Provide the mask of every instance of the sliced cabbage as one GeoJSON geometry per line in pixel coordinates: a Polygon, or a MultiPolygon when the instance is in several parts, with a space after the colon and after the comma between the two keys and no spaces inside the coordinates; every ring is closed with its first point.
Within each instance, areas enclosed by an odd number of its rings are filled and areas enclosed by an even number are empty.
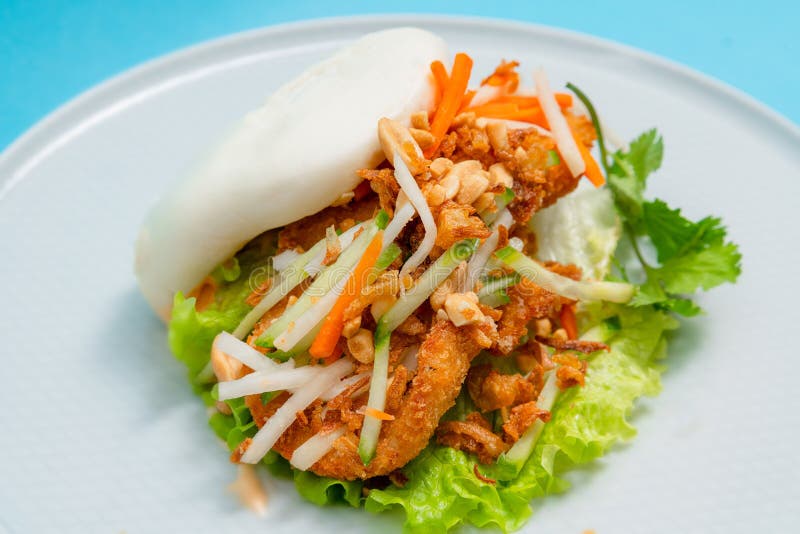
{"type": "Polygon", "coordinates": [[[541,261],[555,261],[566,264],[573,263],[583,270],[584,278],[601,280],[608,274],[612,257],[621,234],[621,225],[616,213],[610,191],[604,188],[597,189],[586,183],[569,195],[562,198],[554,205],[538,212],[531,218],[530,227],[536,235],[537,249],[537,258],[541,261]]]}

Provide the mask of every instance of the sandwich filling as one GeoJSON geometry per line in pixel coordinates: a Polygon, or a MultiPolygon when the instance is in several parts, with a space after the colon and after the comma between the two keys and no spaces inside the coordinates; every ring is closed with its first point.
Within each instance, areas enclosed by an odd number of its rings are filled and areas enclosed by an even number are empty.
{"type": "Polygon", "coordinates": [[[678,327],[672,312],[691,315],[700,310],[685,294],[737,278],[739,257],[716,218],[693,223],[662,203],[643,201],[644,178],[661,162],[661,140],[651,133],[609,156],[596,115],[584,93],[553,93],[544,72],[535,73],[535,90],[522,90],[516,62],[503,62],[474,89],[469,89],[472,59],[459,53],[449,71],[438,61],[430,65],[437,92],[433,110],[418,110],[407,124],[384,118],[375,127],[386,160],[374,168],[352,169],[363,181],[326,209],[253,239],[187,296],[176,295],[170,328],[172,350],[188,365],[194,385],[213,410],[211,425],[231,449],[231,462],[291,469],[302,494],[319,503],[340,499],[377,511],[399,505],[408,513],[408,529],[450,528],[462,520],[516,529],[527,514],[530,498],[560,489],[556,473],[566,465],[588,461],[633,432],[625,418],[638,395],[656,393],[665,332],[678,327]],[[716,258],[699,281],[670,265],[695,259],[699,254],[716,258]],[[614,255],[622,233],[641,262],[634,275],[614,255]],[[658,266],[641,258],[637,238],[646,233],[657,251],[658,266]],[[589,150],[600,140],[600,162],[589,150]],[[683,228],[667,237],[669,224],[683,228]],[[660,217],[665,226],[647,222],[660,217]]]}

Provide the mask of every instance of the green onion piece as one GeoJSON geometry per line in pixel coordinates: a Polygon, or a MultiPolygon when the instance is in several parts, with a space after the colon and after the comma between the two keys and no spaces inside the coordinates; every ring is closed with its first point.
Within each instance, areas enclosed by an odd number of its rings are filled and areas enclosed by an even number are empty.
{"type": "Polygon", "coordinates": [[[384,230],[388,224],[390,219],[388,214],[384,209],[380,209],[376,215],[374,219],[375,224],[379,230],[384,230]]]}
{"type": "Polygon", "coordinates": [[[238,339],[242,339],[248,334],[263,315],[274,306],[290,291],[302,282],[308,275],[304,269],[307,264],[325,248],[325,241],[321,241],[301,255],[277,276],[273,280],[269,290],[259,302],[244,318],[233,332],[232,335],[238,339]]]}
{"type": "MultiPolygon", "coordinates": [[[[467,239],[454,244],[431,265],[419,278],[414,286],[399,298],[397,302],[379,319],[375,332],[375,356],[367,406],[381,412],[385,407],[388,372],[389,349],[392,332],[415,311],[456,268],[461,262],[469,258],[477,248],[478,239],[467,239]]],[[[382,421],[367,414],[362,427],[359,444],[359,454],[364,465],[368,465],[375,455],[382,421]]]]}
{"type": "Polygon", "coordinates": [[[511,301],[505,289],[500,289],[492,293],[478,297],[479,298],[480,303],[490,307],[495,308],[508,304],[511,301]]]}
{"type": "MultiPolygon", "coordinates": [[[[391,335],[387,334],[376,343],[374,362],[367,406],[372,407],[379,406],[381,411],[385,408],[386,394],[388,383],[388,371],[390,340],[391,335]]],[[[369,464],[374,457],[377,447],[382,421],[369,415],[365,415],[361,431],[358,450],[360,458],[365,466],[369,464]]]]}
{"type": "Polygon", "coordinates": [[[310,308],[313,304],[313,298],[325,295],[336,283],[339,277],[350,271],[363,254],[372,239],[378,233],[378,226],[373,223],[363,225],[363,230],[353,243],[342,252],[335,263],[325,268],[317,277],[313,284],[306,289],[302,296],[259,336],[257,344],[263,347],[272,347],[275,338],[286,330],[291,323],[310,308]]]}
{"type": "Polygon", "coordinates": [[[550,167],[551,166],[558,166],[561,162],[561,158],[556,150],[549,150],[547,154],[546,166],[550,167]]]}
{"type": "Polygon", "coordinates": [[[520,275],[516,272],[511,274],[495,278],[490,278],[484,281],[484,284],[477,293],[478,297],[487,296],[495,293],[498,291],[517,284],[520,280],[520,275]]]}
{"type": "Polygon", "coordinates": [[[635,289],[633,285],[625,283],[602,281],[576,281],[552,272],[512,247],[508,246],[496,252],[495,256],[527,279],[545,289],[565,297],[576,300],[605,301],[620,303],[628,302],[633,296],[635,289]]]}
{"type": "Polygon", "coordinates": [[[382,271],[388,268],[400,255],[402,251],[398,245],[394,243],[390,243],[380,255],[375,263],[374,270],[378,271],[382,271]]]}

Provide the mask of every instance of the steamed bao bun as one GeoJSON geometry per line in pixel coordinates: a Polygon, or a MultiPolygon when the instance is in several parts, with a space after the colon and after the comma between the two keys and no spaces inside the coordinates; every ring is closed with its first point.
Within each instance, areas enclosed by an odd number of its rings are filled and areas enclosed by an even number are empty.
{"type": "Polygon", "coordinates": [[[356,169],[376,166],[383,158],[377,136],[377,121],[383,116],[407,123],[412,112],[432,108],[434,95],[429,66],[433,60],[445,60],[446,46],[441,37],[417,28],[399,28],[368,34],[283,86],[259,108],[246,115],[192,171],[173,186],[149,213],[137,238],[135,269],[143,295],[162,319],[168,320],[175,292],[189,292],[220,263],[231,257],[246,243],[264,231],[285,225],[323,209],[357,185],[356,169]]]}

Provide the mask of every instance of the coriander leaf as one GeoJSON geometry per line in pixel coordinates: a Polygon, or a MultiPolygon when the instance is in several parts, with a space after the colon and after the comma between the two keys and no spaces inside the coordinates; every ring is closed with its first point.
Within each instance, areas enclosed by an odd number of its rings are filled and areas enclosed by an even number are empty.
{"type": "Polygon", "coordinates": [[[660,168],[663,157],[663,140],[658,133],[656,129],[652,129],[645,132],[629,144],[629,150],[626,155],[627,161],[633,165],[636,175],[642,182],[644,188],[646,178],[653,172],[660,168]]]}
{"type": "Polygon", "coordinates": [[[671,259],[666,262],[654,273],[664,284],[664,288],[668,293],[689,294],[694,292],[701,288],[707,290],[726,282],[735,282],[741,271],[740,263],[741,257],[736,244],[718,242],[702,250],[685,254],[671,259]]]}
{"type": "Polygon", "coordinates": [[[618,151],[613,154],[614,163],[609,171],[608,184],[614,194],[615,201],[622,216],[635,227],[642,215],[643,194],[645,189],[648,176],[660,167],[663,156],[663,140],[654,128],[642,134],[631,143],[628,152],[618,151]]]}
{"type": "Polygon", "coordinates": [[[695,223],[682,216],[680,209],[671,209],[663,200],[657,200],[643,203],[643,218],[645,230],[657,252],[659,262],[663,263],[673,257],[723,241],[725,234],[725,230],[719,218],[707,217],[695,223]]]}

